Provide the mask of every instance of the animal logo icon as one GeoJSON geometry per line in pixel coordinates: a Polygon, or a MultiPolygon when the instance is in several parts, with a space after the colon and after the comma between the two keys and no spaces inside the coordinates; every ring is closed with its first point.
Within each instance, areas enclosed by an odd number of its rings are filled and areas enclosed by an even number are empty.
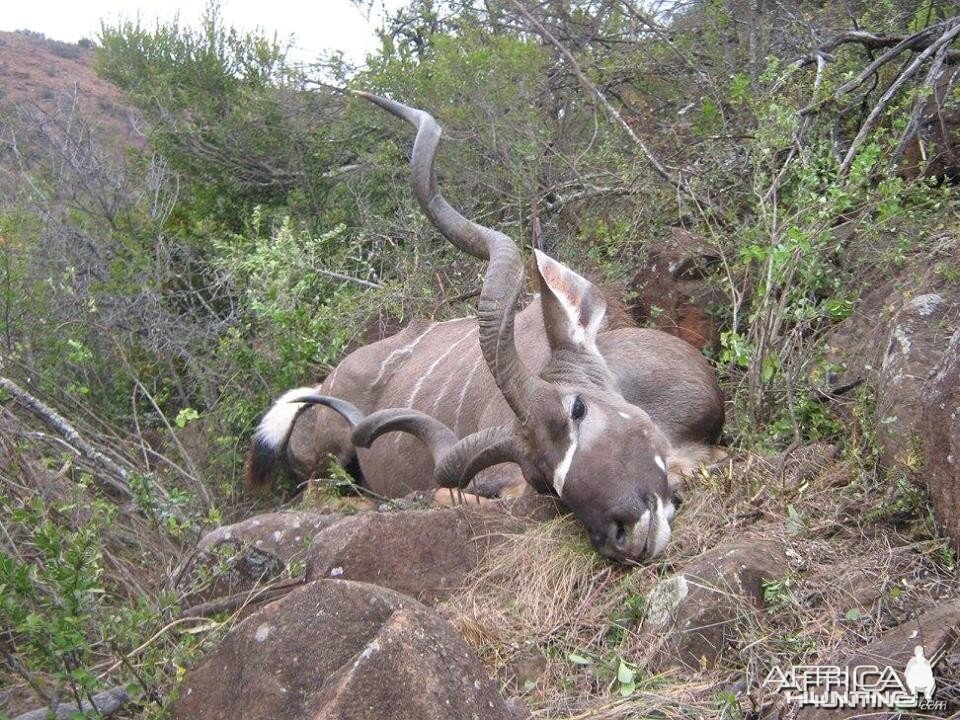
{"type": "Polygon", "coordinates": [[[931,701],[936,685],[931,662],[925,657],[922,645],[917,645],[914,650],[914,655],[907,663],[904,674],[907,688],[916,695],[922,694],[927,701],[931,701]]]}

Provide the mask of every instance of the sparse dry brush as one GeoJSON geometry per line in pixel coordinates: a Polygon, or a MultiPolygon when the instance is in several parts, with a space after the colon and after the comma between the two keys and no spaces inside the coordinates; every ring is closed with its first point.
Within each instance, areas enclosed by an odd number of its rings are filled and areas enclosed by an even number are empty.
{"type": "MultiPolygon", "coordinates": [[[[875,368],[845,376],[833,344],[871,359],[887,306],[871,294],[931,288],[952,298],[960,278],[956,185],[960,22],[953,2],[671,2],[415,2],[388,18],[384,47],[359,71],[328,60],[319,68],[293,68],[271,40],[230,31],[213,5],[201,31],[128,25],[104,28],[96,60],[100,74],[118,84],[133,110],[99,89],[101,119],[83,92],[48,86],[0,96],[0,554],[0,713],[81,701],[100,691],[124,685],[134,698],[119,717],[158,717],[186,667],[235,622],[244,608],[212,604],[197,618],[181,611],[184,598],[216,584],[215,572],[184,573],[201,530],[254,510],[235,490],[242,448],[257,415],[278,390],[322,377],[347,350],[382,336],[417,314],[444,319],[470,313],[479,287],[478,267],[437,241],[406,190],[407,135],[380,117],[360,112],[333,84],[373,90],[433,111],[447,131],[438,170],[447,195],[464,214],[553,253],[605,285],[624,288],[627,308],[643,293],[631,281],[677,228],[708,249],[697,278],[717,292],[704,311],[719,341],[706,349],[728,390],[728,464],[688,478],[668,553],[645,567],[615,567],[596,557],[575,521],[558,518],[509,537],[443,608],[504,688],[542,718],[759,717],[784,709],[757,684],[771,664],[834,661],[958,592],[955,558],[939,534],[923,490],[922,448],[910,437],[897,464],[880,463],[886,416],[877,411],[875,368]],[[647,671],[660,646],[644,629],[658,585],[707,551],[736,541],[771,542],[785,552],[783,572],[765,582],[761,610],[744,604],[720,663],[697,670],[647,671]]],[[[89,73],[89,55],[42,43],[30,48],[53,69],[77,62],[89,73]]],[[[939,671],[943,698],[956,701],[960,675],[952,655],[939,671]]],[[[663,309],[650,302],[635,314],[654,323],[663,309]]],[[[287,568],[276,593],[302,568],[287,568]]],[[[340,492],[328,484],[313,499],[340,492]]]]}

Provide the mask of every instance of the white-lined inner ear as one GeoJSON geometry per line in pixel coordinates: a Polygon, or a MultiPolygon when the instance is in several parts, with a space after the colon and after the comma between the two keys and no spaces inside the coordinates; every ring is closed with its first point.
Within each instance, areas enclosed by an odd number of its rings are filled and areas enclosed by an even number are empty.
{"type": "Polygon", "coordinates": [[[569,342],[595,350],[595,340],[606,311],[606,302],[597,288],[585,278],[538,250],[534,250],[539,274],[550,297],[544,297],[543,302],[555,302],[563,317],[556,318],[554,313],[548,313],[544,320],[550,323],[550,316],[554,316],[555,322],[562,322],[563,327],[548,327],[548,335],[553,335],[554,339],[561,334],[569,342]]]}

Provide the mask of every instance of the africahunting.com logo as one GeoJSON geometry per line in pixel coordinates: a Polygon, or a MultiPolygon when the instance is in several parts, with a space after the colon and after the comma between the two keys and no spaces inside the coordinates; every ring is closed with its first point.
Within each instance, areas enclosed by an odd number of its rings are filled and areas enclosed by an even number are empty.
{"type": "Polygon", "coordinates": [[[933,668],[942,657],[942,651],[928,660],[921,645],[917,645],[902,674],[891,666],[865,665],[848,666],[812,665],[792,666],[785,670],[775,665],[764,680],[763,685],[784,694],[787,700],[803,705],[827,708],[916,709],[933,711],[946,709],[946,701],[933,699],[936,686],[933,668]]]}

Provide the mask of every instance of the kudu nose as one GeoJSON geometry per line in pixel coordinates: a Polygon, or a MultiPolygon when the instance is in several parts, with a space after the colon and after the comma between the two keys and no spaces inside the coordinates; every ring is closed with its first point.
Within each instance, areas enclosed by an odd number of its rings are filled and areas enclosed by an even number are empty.
{"type": "MultiPolygon", "coordinates": [[[[607,541],[610,547],[619,555],[627,559],[643,559],[645,553],[646,537],[649,527],[639,527],[641,518],[634,516],[624,516],[612,520],[608,528],[607,541]]],[[[646,516],[647,521],[645,525],[649,526],[649,516],[646,516]]]]}

